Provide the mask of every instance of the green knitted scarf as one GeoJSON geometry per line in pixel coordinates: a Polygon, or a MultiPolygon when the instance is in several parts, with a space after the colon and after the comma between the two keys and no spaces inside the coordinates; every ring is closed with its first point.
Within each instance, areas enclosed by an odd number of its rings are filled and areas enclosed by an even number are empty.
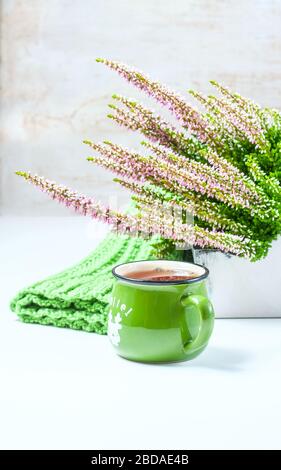
{"type": "Polygon", "coordinates": [[[65,327],[106,334],[107,330],[107,309],[113,282],[112,267],[117,264],[136,260],[152,258],[152,250],[151,241],[146,241],[142,239],[110,234],[105,239],[89,256],[76,265],[20,291],[11,303],[11,308],[22,321],[32,323],[65,327]]]}

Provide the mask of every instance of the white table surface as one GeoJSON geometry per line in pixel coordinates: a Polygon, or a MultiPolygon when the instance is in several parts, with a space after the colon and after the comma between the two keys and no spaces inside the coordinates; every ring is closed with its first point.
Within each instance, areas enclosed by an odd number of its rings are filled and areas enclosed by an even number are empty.
{"type": "Polygon", "coordinates": [[[216,320],[214,333],[205,352],[194,361],[169,365],[143,365],[124,360],[116,356],[106,337],[79,331],[21,323],[9,309],[9,300],[23,286],[63,269],[85,256],[107,232],[103,226],[79,217],[61,218],[14,218],[0,217],[0,279],[1,283],[0,314],[0,447],[6,449],[213,449],[281,448],[281,319],[216,320]]]}

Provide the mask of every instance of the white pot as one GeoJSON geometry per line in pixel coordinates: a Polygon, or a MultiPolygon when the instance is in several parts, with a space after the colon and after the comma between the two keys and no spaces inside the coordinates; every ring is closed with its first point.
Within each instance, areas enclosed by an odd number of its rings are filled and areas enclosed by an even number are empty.
{"type": "Polygon", "coordinates": [[[210,270],[209,282],[210,296],[214,306],[217,317],[225,318],[230,317],[281,317],[281,239],[275,242],[267,257],[263,260],[254,263],[234,256],[229,256],[219,252],[204,250],[194,250],[194,262],[205,266],[210,270]]]}

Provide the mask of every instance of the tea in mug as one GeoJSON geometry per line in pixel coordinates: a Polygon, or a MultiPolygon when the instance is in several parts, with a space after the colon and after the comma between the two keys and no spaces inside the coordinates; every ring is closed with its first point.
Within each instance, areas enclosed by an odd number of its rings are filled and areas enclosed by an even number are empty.
{"type": "Polygon", "coordinates": [[[153,268],[155,269],[139,270],[134,272],[130,272],[125,276],[129,279],[141,281],[152,282],[163,282],[184,281],[196,278],[199,275],[189,270],[176,270],[161,268],[153,268]]]}

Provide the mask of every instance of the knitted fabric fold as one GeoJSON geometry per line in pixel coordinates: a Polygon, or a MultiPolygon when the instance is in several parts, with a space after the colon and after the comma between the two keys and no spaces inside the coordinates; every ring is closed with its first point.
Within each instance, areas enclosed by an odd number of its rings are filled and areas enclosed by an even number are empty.
{"type": "Polygon", "coordinates": [[[90,255],[74,266],[22,290],[11,302],[11,308],[18,316],[24,322],[65,327],[103,334],[107,333],[107,321],[108,305],[114,280],[111,270],[114,265],[136,260],[152,258],[152,249],[151,242],[138,238],[109,234],[90,255]]]}

